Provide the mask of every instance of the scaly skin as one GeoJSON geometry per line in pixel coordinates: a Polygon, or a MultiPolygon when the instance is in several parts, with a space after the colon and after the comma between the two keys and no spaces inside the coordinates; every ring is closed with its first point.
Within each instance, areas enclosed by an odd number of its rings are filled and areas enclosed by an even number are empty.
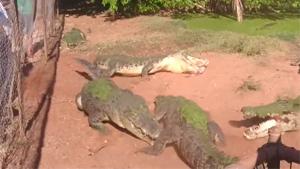
{"type": "MultiPolygon", "coordinates": [[[[161,134],[155,141],[153,146],[141,150],[147,154],[156,155],[160,154],[168,143],[174,143],[174,145],[181,158],[193,169],[221,169],[235,161],[235,159],[225,155],[223,152],[218,151],[216,147],[213,143],[213,138],[211,137],[208,125],[213,124],[215,127],[217,124],[209,120],[205,111],[204,111],[195,103],[182,97],[168,96],[158,96],[155,100],[155,112],[163,123],[163,128],[161,134]]],[[[223,136],[222,131],[213,131],[214,138],[216,133],[223,136]]]]}
{"type": "Polygon", "coordinates": [[[111,121],[120,127],[126,129],[134,135],[139,138],[151,144],[154,138],[158,137],[160,131],[160,127],[157,121],[154,120],[143,98],[140,96],[134,94],[128,90],[124,90],[119,88],[111,81],[107,79],[100,79],[91,81],[83,87],[82,91],[77,95],[76,101],[78,108],[86,112],[88,116],[89,123],[91,127],[97,128],[103,131],[105,128],[103,122],[107,121],[111,121]]]}
{"type": "MultiPolygon", "coordinates": [[[[268,119],[265,121],[270,121],[269,119],[275,118],[277,125],[281,126],[282,131],[287,131],[298,130],[300,127],[300,96],[299,96],[294,99],[278,100],[274,102],[265,105],[257,106],[251,106],[243,107],[241,110],[243,114],[246,119],[257,117],[259,118],[268,119]]],[[[267,125],[262,125],[263,123],[258,124],[260,125],[255,125],[250,127],[244,132],[244,136],[248,139],[254,139],[262,137],[266,137],[268,134],[268,129],[272,127],[267,125]]]]}
{"type": "Polygon", "coordinates": [[[80,63],[88,67],[92,73],[98,76],[103,77],[110,77],[116,74],[119,74],[127,76],[145,76],[161,71],[167,71],[175,73],[194,73],[198,74],[204,72],[209,62],[207,59],[202,59],[190,56],[186,54],[185,55],[182,51],[177,53],[166,56],[156,57],[134,57],[118,55],[110,56],[106,56],[98,57],[93,64],[81,59],[77,59],[80,63]]]}

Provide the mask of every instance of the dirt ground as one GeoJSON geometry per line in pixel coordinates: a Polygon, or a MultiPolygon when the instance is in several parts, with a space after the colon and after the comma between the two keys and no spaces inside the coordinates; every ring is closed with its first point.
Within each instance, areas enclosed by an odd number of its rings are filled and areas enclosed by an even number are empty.
{"type": "MultiPolygon", "coordinates": [[[[219,148],[229,154],[240,157],[254,151],[268,140],[260,139],[252,141],[247,140],[241,135],[245,127],[234,127],[229,124],[229,120],[242,120],[242,115],[239,110],[243,106],[264,104],[272,101],[280,96],[296,96],[300,94],[300,76],[297,72],[297,67],[290,66],[290,60],[286,57],[275,56],[264,58],[248,58],[233,54],[207,53],[201,53],[201,57],[209,58],[210,63],[204,74],[196,75],[165,73],[158,73],[151,76],[149,81],[143,80],[139,77],[114,77],[113,80],[122,88],[130,89],[135,93],[144,97],[151,109],[153,109],[153,100],[158,95],[181,95],[193,100],[210,113],[211,117],[223,128],[227,141],[227,145],[219,148]],[[250,77],[261,85],[257,91],[246,91],[236,90],[250,77]]],[[[125,133],[118,130],[107,124],[110,131],[106,136],[88,126],[87,117],[77,109],[73,99],[87,81],[74,71],[84,71],[85,69],[74,61],[75,57],[87,58],[92,59],[93,55],[87,52],[83,55],[75,51],[63,49],[58,63],[57,76],[46,128],[39,169],[93,169],[97,168],[104,169],[188,169],[187,165],[179,159],[172,147],[168,147],[161,155],[156,157],[134,153],[139,149],[148,145],[147,144],[125,133]]],[[[140,23],[148,17],[141,17],[113,22],[104,22],[102,15],[95,18],[83,16],[78,18],[70,17],[66,19],[66,31],[72,27],[77,27],[87,33],[87,38],[90,44],[140,36],[138,33],[143,27],[140,23]]],[[[283,142],[300,150],[300,132],[290,132],[283,135],[283,142]]],[[[294,164],[292,169],[300,169],[299,165],[294,164]]],[[[200,57],[200,53],[193,54],[200,57]]]]}

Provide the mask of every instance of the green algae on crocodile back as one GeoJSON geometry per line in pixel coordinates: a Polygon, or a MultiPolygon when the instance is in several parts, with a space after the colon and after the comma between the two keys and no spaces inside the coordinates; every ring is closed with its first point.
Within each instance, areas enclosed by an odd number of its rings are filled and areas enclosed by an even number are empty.
{"type": "Polygon", "coordinates": [[[244,114],[245,118],[248,118],[256,116],[263,118],[268,116],[281,115],[292,112],[300,112],[300,96],[298,96],[298,97],[294,99],[278,100],[274,102],[267,104],[259,106],[246,106],[241,109],[242,113],[244,114]]]}
{"type": "Polygon", "coordinates": [[[111,81],[103,79],[97,79],[99,80],[95,80],[88,83],[86,87],[88,93],[93,96],[101,100],[105,101],[109,99],[114,91],[115,86],[111,81]]]}
{"type": "Polygon", "coordinates": [[[173,109],[177,109],[180,114],[181,119],[187,124],[191,126],[191,127],[195,129],[200,130],[206,135],[212,138],[214,140],[212,141],[221,142],[223,145],[225,142],[224,134],[218,124],[214,122],[215,121],[209,119],[208,115],[209,114],[205,111],[194,102],[185,98],[181,96],[157,96],[155,100],[155,109],[157,119],[159,119],[164,115],[165,111],[170,111],[171,112],[175,110],[173,109]],[[215,140],[216,138],[217,136],[219,140],[215,140]]]}
{"type": "Polygon", "coordinates": [[[192,125],[194,128],[205,129],[203,130],[207,131],[207,125],[208,121],[207,112],[206,112],[202,109],[194,102],[190,100],[188,100],[181,96],[177,97],[173,96],[157,96],[155,100],[155,103],[158,103],[155,108],[157,112],[160,112],[171,103],[177,103],[180,109],[179,112],[181,112],[182,117],[187,123],[192,125]]]}
{"type": "Polygon", "coordinates": [[[208,122],[207,112],[206,112],[201,108],[194,102],[183,98],[182,96],[180,99],[180,103],[182,106],[180,109],[181,114],[183,118],[187,123],[191,125],[195,128],[203,130],[207,135],[208,130],[207,126],[208,122]]]}

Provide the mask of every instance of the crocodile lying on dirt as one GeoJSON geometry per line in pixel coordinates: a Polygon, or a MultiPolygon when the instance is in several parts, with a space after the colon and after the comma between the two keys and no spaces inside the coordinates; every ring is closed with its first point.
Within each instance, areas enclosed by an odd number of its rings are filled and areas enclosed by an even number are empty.
{"type": "Polygon", "coordinates": [[[134,57],[122,55],[105,56],[99,57],[92,63],[82,59],[77,59],[77,61],[86,66],[93,69],[98,68],[98,75],[103,77],[110,77],[117,74],[128,76],[145,76],[161,71],[167,71],[175,73],[192,73],[199,74],[204,72],[209,62],[207,59],[202,59],[194,57],[184,53],[185,52],[181,51],[176,53],[165,56],[157,57],[134,57]]]}
{"type": "Polygon", "coordinates": [[[82,90],[76,97],[76,103],[79,109],[84,111],[87,113],[90,126],[102,130],[100,131],[105,131],[105,128],[103,122],[108,121],[112,122],[118,126],[127,129],[131,133],[137,137],[151,144],[153,143],[153,139],[158,137],[160,131],[160,127],[158,123],[154,118],[149,111],[148,107],[142,97],[134,94],[131,91],[118,88],[111,80],[105,79],[97,79],[89,82],[84,86],[82,90]]]}
{"type": "Polygon", "coordinates": [[[268,136],[268,130],[276,125],[280,126],[283,132],[296,130],[300,129],[300,95],[294,99],[284,99],[278,100],[269,104],[259,106],[255,106],[251,107],[252,106],[243,107],[241,110],[243,114],[245,119],[248,119],[256,117],[260,118],[265,119],[265,121],[257,125],[252,126],[246,129],[243,134],[247,139],[254,139],[268,136]]]}
{"type": "Polygon", "coordinates": [[[224,142],[224,136],[222,131],[218,125],[214,122],[209,120],[205,111],[200,108],[197,104],[180,96],[179,97],[173,96],[157,96],[155,100],[155,112],[158,120],[160,119],[163,123],[163,128],[160,135],[155,141],[153,146],[147,147],[139,151],[152,155],[159,155],[167,145],[174,142],[175,148],[182,159],[193,169],[216,169],[223,168],[237,160],[234,158],[230,157],[219,151],[213,141],[216,138],[220,138],[224,142]]]}

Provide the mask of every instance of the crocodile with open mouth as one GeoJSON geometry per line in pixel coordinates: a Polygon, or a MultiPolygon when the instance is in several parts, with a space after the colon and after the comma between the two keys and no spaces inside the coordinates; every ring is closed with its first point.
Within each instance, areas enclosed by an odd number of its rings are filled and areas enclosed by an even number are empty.
{"type": "Polygon", "coordinates": [[[268,136],[268,129],[269,129],[277,125],[279,125],[282,131],[284,132],[288,131],[292,131],[300,129],[300,96],[293,99],[280,99],[274,102],[268,104],[257,106],[247,106],[242,108],[241,110],[243,114],[245,119],[255,118],[260,118],[264,120],[263,122],[252,126],[246,129],[243,134],[247,139],[254,139],[268,136]]]}
{"type": "Polygon", "coordinates": [[[84,111],[88,115],[88,119],[90,126],[98,129],[101,131],[105,131],[104,122],[108,121],[112,122],[118,126],[124,128],[137,137],[145,141],[150,144],[154,143],[152,140],[158,137],[161,129],[158,123],[151,114],[143,98],[140,96],[134,94],[128,90],[118,88],[116,84],[110,80],[102,78],[88,82],[83,88],[80,93],[76,97],[76,103],[79,109],[84,111]]]}
{"type": "Polygon", "coordinates": [[[123,55],[103,56],[97,57],[93,64],[85,60],[77,58],[76,60],[80,63],[90,68],[94,69],[93,72],[97,68],[98,73],[95,73],[101,77],[110,77],[116,74],[127,76],[145,76],[161,71],[167,71],[175,73],[190,73],[199,74],[204,72],[209,62],[207,59],[203,59],[194,57],[189,55],[182,51],[176,53],[165,56],[155,57],[135,57],[123,55]]]}
{"type": "Polygon", "coordinates": [[[139,151],[152,155],[159,155],[168,144],[174,143],[175,148],[184,161],[193,169],[217,169],[222,168],[236,161],[236,158],[231,157],[218,150],[216,146],[213,142],[216,141],[224,141],[224,134],[218,124],[208,119],[206,112],[199,107],[196,103],[181,96],[157,96],[155,100],[155,112],[158,120],[160,119],[163,123],[163,127],[160,135],[155,141],[153,146],[147,147],[139,151]]]}

